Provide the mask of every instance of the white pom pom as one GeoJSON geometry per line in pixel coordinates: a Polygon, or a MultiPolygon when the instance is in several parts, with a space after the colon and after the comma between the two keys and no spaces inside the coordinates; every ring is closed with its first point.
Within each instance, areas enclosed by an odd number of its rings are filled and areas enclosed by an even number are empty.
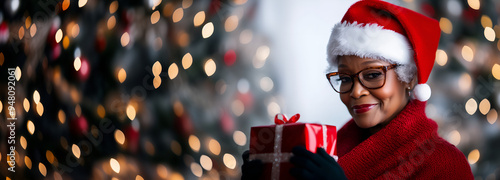
{"type": "Polygon", "coordinates": [[[426,84],[417,84],[414,89],[413,92],[413,98],[423,102],[423,101],[427,101],[430,97],[431,95],[431,91],[430,87],[426,84]]]}

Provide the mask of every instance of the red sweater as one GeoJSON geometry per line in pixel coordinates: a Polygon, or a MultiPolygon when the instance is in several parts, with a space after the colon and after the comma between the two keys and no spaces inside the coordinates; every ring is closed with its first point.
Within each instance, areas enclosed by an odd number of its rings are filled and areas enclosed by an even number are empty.
{"type": "Polygon", "coordinates": [[[437,124],[432,120],[426,117],[425,112],[425,107],[426,103],[414,100],[409,103],[388,125],[373,135],[369,136],[366,129],[359,128],[352,119],[343,126],[338,132],[338,145],[337,149],[339,158],[338,162],[343,169],[348,179],[474,179],[469,165],[463,153],[454,146],[443,139],[437,133],[437,124]]]}

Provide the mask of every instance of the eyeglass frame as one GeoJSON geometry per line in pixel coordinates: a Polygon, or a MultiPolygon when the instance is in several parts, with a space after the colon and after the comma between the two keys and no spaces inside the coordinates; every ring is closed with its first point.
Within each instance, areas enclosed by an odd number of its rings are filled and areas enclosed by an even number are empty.
{"type": "Polygon", "coordinates": [[[333,87],[333,85],[330,80],[330,77],[333,76],[342,74],[350,76],[350,78],[354,80],[355,77],[359,80],[358,81],[364,88],[371,89],[377,89],[381,88],[385,85],[387,76],[387,71],[395,68],[401,65],[397,64],[390,64],[392,65],[382,66],[370,67],[363,69],[356,73],[351,75],[351,74],[336,72],[327,73],[326,76],[327,79],[329,83],[336,92],[342,94],[350,92],[353,89],[354,85],[354,81],[353,82],[349,90],[344,92],[340,92],[333,87]],[[369,69],[379,69],[383,71],[384,73],[384,80],[383,84],[379,87],[374,88],[370,88],[366,87],[360,79],[359,76],[360,73],[369,69]]]}

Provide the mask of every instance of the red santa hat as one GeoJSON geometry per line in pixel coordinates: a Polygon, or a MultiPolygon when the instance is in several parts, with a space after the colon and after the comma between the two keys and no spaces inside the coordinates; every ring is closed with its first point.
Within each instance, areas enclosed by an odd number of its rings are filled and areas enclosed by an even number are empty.
{"type": "Polygon", "coordinates": [[[434,64],[436,51],[438,46],[440,35],[440,29],[437,21],[411,10],[382,1],[378,0],[362,0],[352,5],[345,14],[340,23],[336,24],[332,32],[328,45],[327,55],[329,63],[333,67],[337,67],[338,60],[338,56],[349,55],[355,55],[361,57],[379,59],[402,65],[408,65],[414,63],[417,69],[418,85],[415,86],[412,97],[421,101],[426,101],[429,99],[431,92],[430,88],[426,83],[434,64]]]}

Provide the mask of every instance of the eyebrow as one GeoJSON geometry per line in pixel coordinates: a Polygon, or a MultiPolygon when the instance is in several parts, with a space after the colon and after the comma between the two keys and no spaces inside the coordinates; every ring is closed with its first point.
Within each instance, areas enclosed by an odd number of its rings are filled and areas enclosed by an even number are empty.
{"type": "MultiPolygon", "coordinates": [[[[360,64],[365,65],[374,63],[378,63],[381,61],[377,60],[370,60],[366,61],[360,64]]],[[[338,68],[340,69],[341,68],[347,68],[347,65],[343,64],[339,64],[338,68]]]]}

